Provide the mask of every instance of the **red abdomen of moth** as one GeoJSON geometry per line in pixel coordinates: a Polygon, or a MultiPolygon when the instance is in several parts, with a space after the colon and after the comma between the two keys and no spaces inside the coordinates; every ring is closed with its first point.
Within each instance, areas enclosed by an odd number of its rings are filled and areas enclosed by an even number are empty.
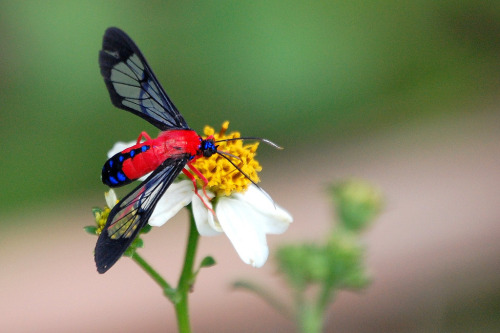
{"type": "Polygon", "coordinates": [[[200,138],[193,130],[170,130],[161,133],[156,139],[146,141],[121,152],[123,153],[133,150],[142,149],[139,153],[124,161],[122,169],[126,176],[131,179],[137,179],[153,171],[161,165],[166,159],[179,159],[188,156],[188,158],[196,155],[200,145],[200,138]]]}

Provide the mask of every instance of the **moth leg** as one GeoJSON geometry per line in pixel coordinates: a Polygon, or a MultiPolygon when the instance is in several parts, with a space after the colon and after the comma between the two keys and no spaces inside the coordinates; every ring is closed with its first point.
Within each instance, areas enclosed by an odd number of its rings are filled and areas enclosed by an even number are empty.
{"type": "MultiPolygon", "coordinates": [[[[196,179],[194,175],[189,171],[185,168],[181,171],[193,182],[194,190],[195,194],[199,197],[206,208],[212,213],[215,218],[217,216],[216,215],[212,208],[209,207],[205,200],[199,193],[197,189],[196,179]]],[[[189,161],[188,165],[194,174],[199,177],[202,181],[204,185],[202,186],[202,190],[205,197],[209,199],[209,198],[206,192],[206,187],[208,183],[208,180],[203,176],[199,170],[197,170],[189,161]]]]}
{"type": "Polygon", "coordinates": [[[142,138],[143,138],[147,140],[152,140],[152,138],[144,131],[142,131],[139,136],[136,143],[138,144],[141,143],[142,138]]]}

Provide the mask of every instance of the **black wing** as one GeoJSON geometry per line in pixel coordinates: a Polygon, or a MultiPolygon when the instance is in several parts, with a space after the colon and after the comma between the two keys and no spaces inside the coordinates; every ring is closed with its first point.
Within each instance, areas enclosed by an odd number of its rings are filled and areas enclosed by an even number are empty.
{"type": "Polygon", "coordinates": [[[108,28],[104,34],[102,49],[99,54],[99,62],[102,75],[109,91],[112,103],[117,107],[131,112],[143,118],[163,131],[170,129],[185,129],[189,128],[183,117],[176,108],[159,83],[140,50],[126,33],[117,28],[108,28]]]}
{"type": "Polygon", "coordinates": [[[98,273],[104,273],[116,263],[137,236],[139,232],[147,223],[158,201],[173,181],[186,165],[188,157],[180,159],[168,159],[161,165],[139,186],[130,193],[111,210],[105,226],[98,239],[95,250],[95,260],[97,267],[98,273]]]}

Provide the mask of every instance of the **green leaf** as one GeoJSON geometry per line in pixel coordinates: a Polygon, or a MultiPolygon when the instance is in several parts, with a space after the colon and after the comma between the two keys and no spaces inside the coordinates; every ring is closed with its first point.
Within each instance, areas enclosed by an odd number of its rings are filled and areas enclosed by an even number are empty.
{"type": "Polygon", "coordinates": [[[138,237],[132,242],[131,247],[138,248],[143,248],[144,246],[144,241],[140,238],[138,237]]]}
{"type": "Polygon", "coordinates": [[[140,233],[145,234],[151,231],[152,227],[151,225],[147,224],[141,229],[140,233]]]}
{"type": "Polygon", "coordinates": [[[214,258],[210,256],[206,256],[202,261],[200,264],[200,268],[207,267],[215,266],[216,262],[214,258]]]}
{"type": "Polygon", "coordinates": [[[130,257],[132,257],[136,251],[136,248],[132,246],[129,246],[125,252],[124,252],[123,256],[130,257]]]}
{"type": "Polygon", "coordinates": [[[97,235],[97,227],[95,226],[85,226],[84,229],[86,232],[92,235],[97,235]]]}

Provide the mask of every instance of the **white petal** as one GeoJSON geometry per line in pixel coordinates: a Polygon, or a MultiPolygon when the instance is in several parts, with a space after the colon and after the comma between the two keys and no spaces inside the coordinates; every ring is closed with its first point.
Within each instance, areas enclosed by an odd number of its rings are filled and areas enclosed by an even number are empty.
{"type": "Polygon", "coordinates": [[[269,252],[266,240],[266,231],[262,223],[263,215],[254,209],[246,202],[236,199],[228,197],[221,197],[218,202],[216,209],[217,217],[222,228],[232,243],[242,260],[246,263],[256,267],[260,267],[266,262],[269,252]]]}
{"type": "Polygon", "coordinates": [[[193,185],[190,180],[185,180],[172,183],[166,192],[159,201],[149,220],[149,224],[152,226],[161,226],[180,211],[184,207],[190,203],[192,198],[193,185]]]}
{"type": "Polygon", "coordinates": [[[137,179],[139,181],[143,181],[147,179],[151,174],[153,172],[149,173],[137,179]]]}
{"type": "MultiPolygon", "coordinates": [[[[192,202],[193,214],[198,231],[202,236],[211,236],[218,235],[223,232],[220,226],[216,221],[211,211],[207,209],[207,208],[200,198],[195,194],[193,194],[192,202]]],[[[213,207],[210,201],[215,195],[209,191],[206,191],[209,199],[204,199],[205,203],[212,209],[213,207]]],[[[199,193],[203,196],[200,190],[199,193]]]]}
{"type": "Polygon", "coordinates": [[[276,234],[280,234],[287,230],[289,224],[293,222],[293,217],[284,209],[272,201],[269,196],[254,185],[250,185],[245,193],[237,193],[233,194],[233,197],[244,202],[245,202],[258,212],[262,214],[262,223],[266,233],[276,234]]]}
{"type": "Polygon", "coordinates": [[[107,192],[105,192],[105,198],[107,206],[107,207],[111,208],[110,209],[114,207],[114,206],[117,202],[117,197],[115,191],[112,189],[111,189],[107,192]]]}

